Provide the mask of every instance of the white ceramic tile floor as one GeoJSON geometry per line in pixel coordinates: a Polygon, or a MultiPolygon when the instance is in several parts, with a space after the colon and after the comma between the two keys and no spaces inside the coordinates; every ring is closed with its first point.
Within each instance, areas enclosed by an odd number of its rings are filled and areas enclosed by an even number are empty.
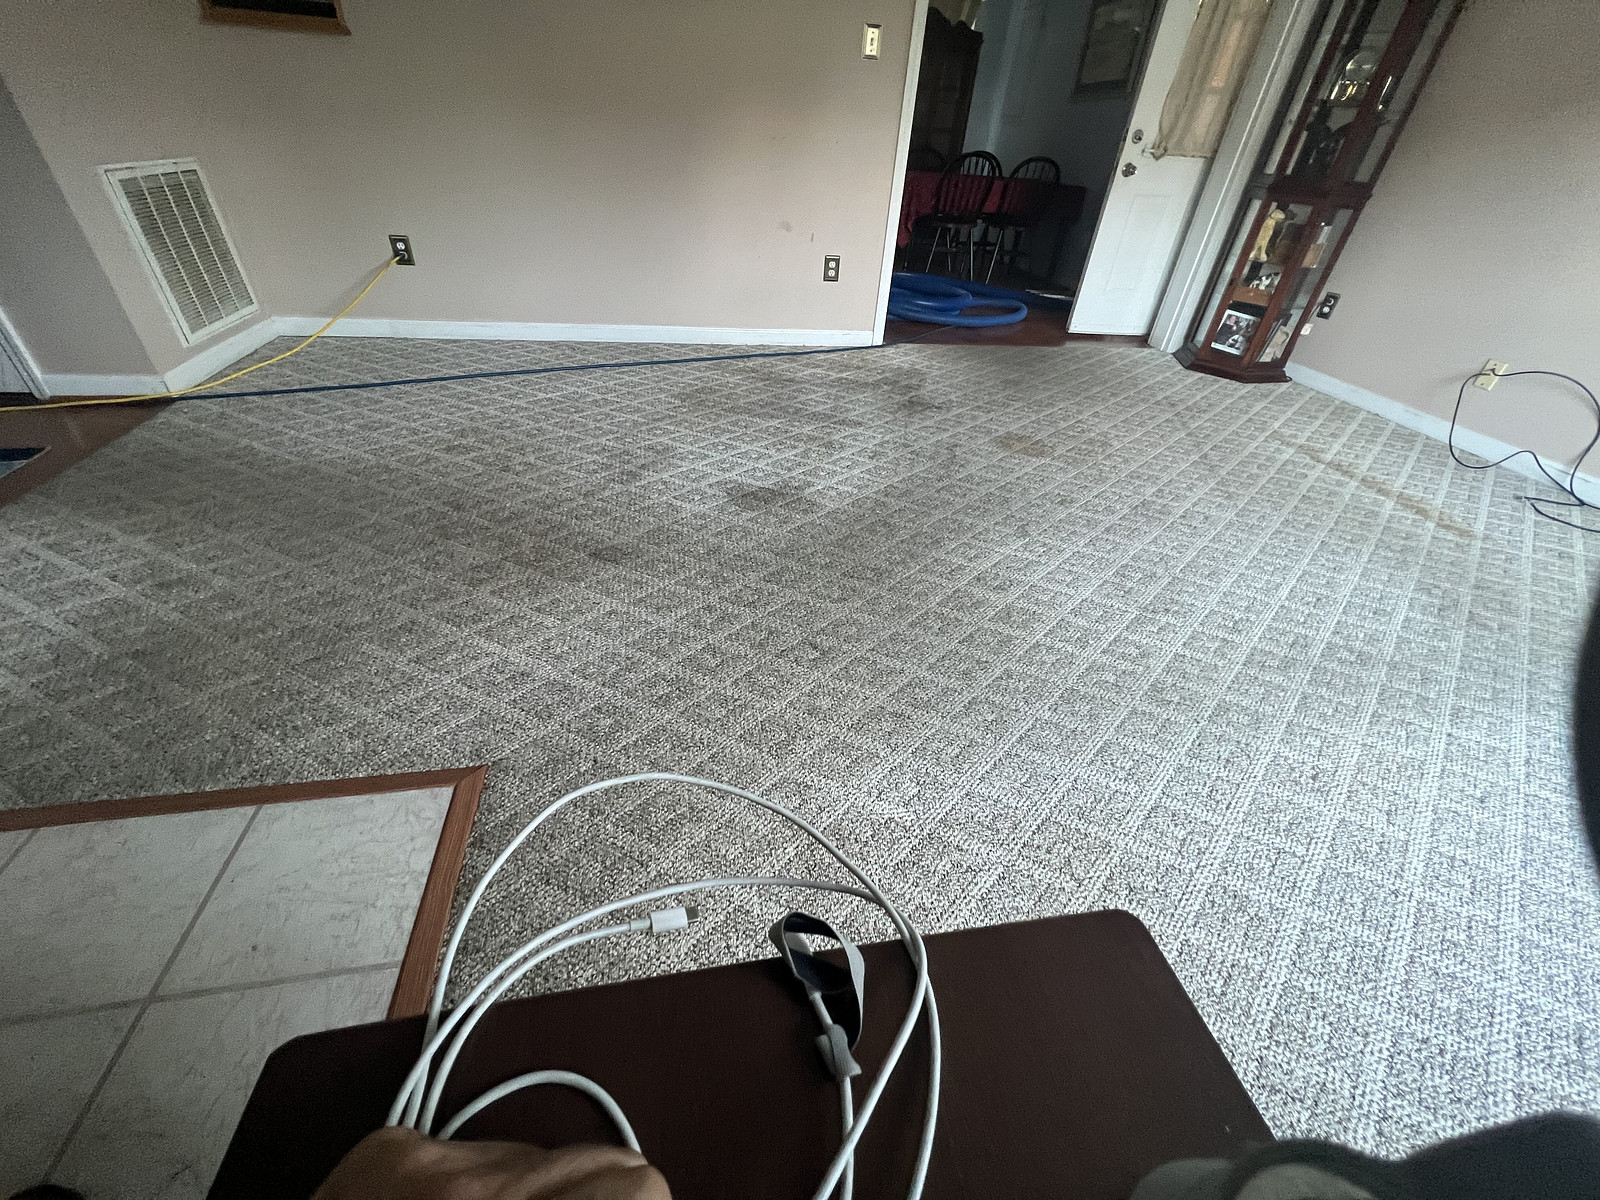
{"type": "Polygon", "coordinates": [[[0,871],[4,870],[14,856],[33,835],[33,831],[29,830],[0,832],[0,871]]]}
{"type": "Polygon", "coordinates": [[[113,1002],[141,1000],[148,994],[248,822],[253,809],[219,810],[38,829],[0,875],[0,909],[8,918],[0,928],[0,962],[6,963],[7,984],[0,992],[0,1020],[73,1011],[113,1002]]]}
{"type": "Polygon", "coordinates": [[[381,1019],[398,973],[395,967],[272,986],[264,986],[155,1002],[148,1008],[51,1178],[95,1200],[197,1200],[204,1197],[263,1063],[271,1052],[294,1036],[381,1019]]]}
{"type": "Polygon", "coordinates": [[[0,1028],[0,1166],[0,1195],[8,1195],[43,1178],[68,1131],[98,1084],[140,1007],[135,1003],[108,1010],[44,1019],[0,1028]]]}
{"type": "Polygon", "coordinates": [[[194,927],[161,987],[164,993],[235,983],[248,983],[399,960],[404,952],[420,893],[406,882],[425,878],[433,854],[443,810],[432,790],[264,807],[194,927]]]}
{"type": "Polygon", "coordinates": [[[203,1197],[260,1068],[273,1048],[302,1033],[383,1018],[452,792],[444,788],[130,819],[0,835],[0,963],[5,963],[0,1017],[0,1197],[47,1179],[79,1187],[90,1200],[180,1200],[203,1197]]]}

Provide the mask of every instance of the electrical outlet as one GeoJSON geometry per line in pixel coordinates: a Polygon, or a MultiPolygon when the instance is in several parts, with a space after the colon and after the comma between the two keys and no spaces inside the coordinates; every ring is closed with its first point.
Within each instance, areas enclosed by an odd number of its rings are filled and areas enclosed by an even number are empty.
{"type": "Polygon", "coordinates": [[[1340,294],[1328,292],[1316,310],[1315,316],[1322,319],[1328,319],[1332,316],[1336,306],[1340,299],[1340,294]]]}
{"type": "Polygon", "coordinates": [[[824,258],[823,281],[828,282],[837,282],[840,278],[840,255],[828,255],[824,258]]]}
{"type": "Polygon", "coordinates": [[[1486,391],[1492,390],[1498,378],[1504,376],[1509,370],[1509,364],[1489,359],[1482,370],[1472,381],[1474,386],[1486,391]]]}
{"type": "Polygon", "coordinates": [[[881,25],[872,23],[866,23],[863,28],[862,49],[862,57],[868,59],[876,59],[880,58],[881,42],[881,25]]]}
{"type": "Polygon", "coordinates": [[[404,235],[391,235],[388,238],[391,250],[391,258],[396,259],[399,266],[415,266],[416,262],[413,248],[410,238],[404,235]]]}

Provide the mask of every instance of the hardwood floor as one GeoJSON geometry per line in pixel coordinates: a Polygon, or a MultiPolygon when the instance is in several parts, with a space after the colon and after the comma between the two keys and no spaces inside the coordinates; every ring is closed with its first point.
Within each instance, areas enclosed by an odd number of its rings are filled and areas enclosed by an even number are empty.
{"type": "MultiPolygon", "coordinates": [[[[165,402],[139,405],[57,409],[0,413],[0,447],[44,447],[46,452],[0,478],[0,506],[9,503],[88,456],[163,410],[165,402]]],[[[7,402],[32,400],[25,396],[7,402]]]]}
{"type": "Polygon", "coordinates": [[[885,343],[916,341],[926,344],[1055,347],[1078,341],[1097,341],[1136,345],[1146,345],[1145,337],[1089,334],[1072,334],[1067,331],[1068,311],[1031,309],[1023,321],[1012,325],[980,328],[950,327],[941,329],[919,322],[890,319],[885,325],[885,343]]]}

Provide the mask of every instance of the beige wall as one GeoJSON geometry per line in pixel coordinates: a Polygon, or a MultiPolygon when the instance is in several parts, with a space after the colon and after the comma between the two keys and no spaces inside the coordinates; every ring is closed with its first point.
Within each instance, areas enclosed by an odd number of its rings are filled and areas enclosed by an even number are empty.
{"type": "Polygon", "coordinates": [[[0,83],[0,304],[41,370],[48,373],[149,373],[151,363],[4,85],[0,83]]]}
{"type": "MultiPolygon", "coordinates": [[[[1517,368],[1548,368],[1576,376],[1600,393],[1600,7],[1592,0],[1476,0],[1462,17],[1328,286],[1343,295],[1334,319],[1318,321],[1295,355],[1299,363],[1437,416],[1448,418],[1460,380],[1493,358],[1517,368]]],[[[1491,394],[1470,389],[1463,424],[1506,442],[1569,462],[1595,430],[1593,410],[1578,392],[1556,381],[1520,380],[1499,384],[1491,394]]]]}
{"type": "Polygon", "coordinates": [[[9,6],[0,66],[43,153],[159,370],[187,358],[95,173],[100,164],[195,155],[207,172],[265,312],[279,316],[333,313],[383,260],[390,231],[413,237],[420,266],[393,272],[362,306],[366,318],[862,330],[873,328],[913,0],[886,0],[344,0],[351,38],[200,24],[193,0],[65,0],[9,6]],[[861,24],[884,24],[882,60],[860,58],[861,24]],[[843,281],[821,283],[823,253],[843,255],[843,281]]]}

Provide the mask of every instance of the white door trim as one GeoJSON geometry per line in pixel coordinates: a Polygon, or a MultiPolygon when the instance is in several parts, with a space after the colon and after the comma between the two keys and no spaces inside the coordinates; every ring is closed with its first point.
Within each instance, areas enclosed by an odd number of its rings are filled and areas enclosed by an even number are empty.
{"type": "Polygon", "coordinates": [[[929,0],[914,0],[901,112],[888,206],[888,216],[872,340],[872,344],[882,344],[884,337],[890,286],[894,269],[903,192],[908,156],[929,0]]]}
{"type": "Polygon", "coordinates": [[[22,341],[15,327],[4,310],[0,308],[0,351],[14,366],[25,382],[30,391],[36,398],[45,399],[48,395],[42,372],[22,341]]]}
{"type": "Polygon", "coordinates": [[[1163,296],[1148,341],[1152,347],[1171,353],[1183,345],[1198,308],[1206,302],[1214,262],[1226,249],[1223,243],[1267,137],[1271,135],[1279,101],[1294,81],[1293,74],[1300,50],[1320,7],[1320,0],[1279,0],[1271,12],[1260,44],[1194,210],[1163,296]]]}

